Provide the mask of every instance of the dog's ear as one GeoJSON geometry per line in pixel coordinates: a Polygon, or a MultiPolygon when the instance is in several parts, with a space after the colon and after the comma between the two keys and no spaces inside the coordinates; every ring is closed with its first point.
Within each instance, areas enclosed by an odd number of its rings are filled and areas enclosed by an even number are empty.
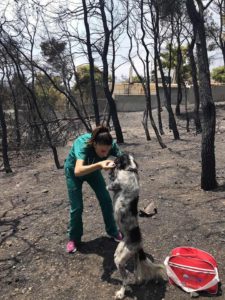
{"type": "Polygon", "coordinates": [[[132,155],[129,155],[129,165],[127,169],[127,170],[134,171],[138,171],[138,163],[137,163],[132,155]]]}
{"type": "Polygon", "coordinates": [[[116,168],[120,170],[124,170],[128,167],[130,163],[129,159],[129,155],[126,153],[124,153],[115,160],[116,168]]]}

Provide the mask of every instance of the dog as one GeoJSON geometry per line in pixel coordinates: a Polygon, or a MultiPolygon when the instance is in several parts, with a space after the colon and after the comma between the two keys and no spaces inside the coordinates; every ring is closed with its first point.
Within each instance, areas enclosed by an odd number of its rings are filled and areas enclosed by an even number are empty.
{"type": "Polygon", "coordinates": [[[127,281],[128,274],[125,268],[126,264],[130,258],[134,258],[134,272],[136,283],[139,284],[154,279],[158,280],[159,279],[167,280],[164,265],[154,264],[147,256],[143,249],[141,232],[138,221],[138,211],[139,189],[138,165],[131,154],[124,154],[114,160],[114,168],[109,171],[109,183],[106,188],[112,193],[112,199],[113,203],[115,220],[119,229],[123,235],[123,240],[118,245],[114,255],[114,261],[116,266],[119,271],[122,278],[122,287],[116,292],[115,297],[117,299],[123,299],[125,296],[125,292],[129,289],[127,281]]]}

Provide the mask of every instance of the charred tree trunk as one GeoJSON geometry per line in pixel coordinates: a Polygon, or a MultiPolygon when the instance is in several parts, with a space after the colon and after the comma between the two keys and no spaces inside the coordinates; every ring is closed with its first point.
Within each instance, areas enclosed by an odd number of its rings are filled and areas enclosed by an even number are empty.
{"type": "Polygon", "coordinates": [[[202,149],[201,153],[202,161],[201,186],[202,190],[212,190],[217,187],[216,174],[215,151],[215,131],[216,115],[215,106],[212,95],[210,80],[210,76],[208,58],[206,42],[206,37],[204,23],[204,7],[202,2],[198,0],[199,13],[196,8],[193,0],[187,0],[187,7],[188,13],[194,28],[197,32],[197,50],[199,73],[199,78],[200,96],[202,107],[203,114],[202,135],[202,149]]]}
{"type": "Polygon", "coordinates": [[[10,79],[8,70],[6,70],[6,74],[7,78],[10,88],[12,95],[13,106],[14,110],[15,124],[16,142],[16,148],[19,149],[21,144],[21,136],[20,132],[19,117],[18,111],[17,98],[13,87],[10,79]]]}
{"type": "Polygon", "coordinates": [[[225,42],[221,42],[222,47],[221,45],[222,54],[223,58],[224,66],[225,68],[225,42]]]}
{"type": "Polygon", "coordinates": [[[162,107],[160,96],[159,89],[158,79],[157,64],[157,60],[155,55],[154,60],[154,67],[155,83],[156,92],[157,102],[157,107],[158,121],[160,134],[163,135],[164,133],[163,128],[161,115],[162,107]]]}
{"type": "Polygon", "coordinates": [[[147,45],[145,41],[145,30],[143,21],[144,15],[143,4],[143,0],[141,0],[141,26],[142,34],[141,41],[146,53],[146,90],[145,88],[146,93],[145,98],[146,96],[146,109],[148,112],[151,124],[154,131],[156,135],[158,141],[162,149],[165,148],[166,148],[166,146],[163,142],[161,137],[159,133],[152,114],[151,100],[150,83],[149,61],[149,51],[147,45]]]}
{"type": "Polygon", "coordinates": [[[34,145],[35,147],[37,143],[38,145],[38,142],[43,140],[43,135],[39,126],[37,125],[39,120],[36,114],[35,108],[31,99],[29,95],[26,96],[27,102],[27,109],[28,115],[27,119],[29,126],[31,129],[31,137],[28,134],[29,139],[31,138],[33,141],[33,136],[34,138],[34,145]]]}
{"type": "Polygon", "coordinates": [[[142,124],[145,132],[146,138],[147,141],[151,140],[150,134],[148,128],[148,108],[146,107],[145,111],[144,109],[142,124]]]}
{"type": "Polygon", "coordinates": [[[103,0],[99,0],[101,15],[104,31],[105,36],[104,37],[104,43],[103,50],[101,54],[103,66],[103,87],[105,95],[109,104],[109,111],[112,118],[113,124],[115,131],[118,144],[119,143],[123,143],[124,141],[122,131],[119,120],[117,112],[116,105],[111,93],[109,86],[108,62],[107,58],[110,40],[110,32],[107,24],[107,20],[105,10],[105,1],[103,0]]]}
{"type": "Polygon", "coordinates": [[[163,87],[165,98],[165,106],[168,112],[169,118],[169,123],[173,132],[174,138],[175,140],[180,139],[179,133],[173,111],[171,105],[171,96],[170,91],[167,86],[163,70],[163,68],[158,48],[159,36],[159,9],[157,5],[158,4],[154,4],[155,12],[153,12],[153,8],[151,5],[151,11],[152,19],[156,21],[154,22],[153,26],[154,44],[154,50],[155,58],[158,63],[159,70],[161,75],[163,87]]]}
{"type": "Polygon", "coordinates": [[[189,126],[190,122],[188,110],[188,106],[187,95],[187,88],[184,82],[183,83],[184,88],[185,100],[185,106],[186,122],[186,128],[187,132],[190,132],[190,128],[189,126]]]}
{"type": "Polygon", "coordinates": [[[182,69],[182,55],[180,39],[179,34],[178,32],[177,43],[178,41],[177,58],[177,85],[178,89],[177,92],[177,98],[176,111],[175,109],[176,116],[180,116],[180,105],[182,101],[182,73],[181,75],[182,69]]]}
{"type": "Polygon", "coordinates": [[[199,88],[197,76],[197,69],[193,51],[195,41],[194,39],[190,45],[189,45],[188,49],[188,53],[190,60],[191,67],[192,73],[192,79],[194,94],[195,101],[194,102],[194,119],[196,130],[196,134],[198,134],[202,132],[201,122],[200,120],[199,111],[200,103],[199,88]]]}
{"type": "Polygon", "coordinates": [[[219,11],[220,20],[219,35],[219,46],[221,50],[223,58],[224,68],[225,66],[225,48],[224,31],[224,18],[225,4],[224,0],[220,1],[217,1],[216,5],[218,5],[219,11]]]}
{"type": "Polygon", "coordinates": [[[176,140],[180,139],[179,132],[177,128],[177,126],[173,111],[171,105],[171,97],[168,90],[166,83],[164,74],[161,60],[159,56],[159,54],[157,54],[157,56],[158,64],[161,75],[163,86],[165,98],[165,106],[168,112],[169,116],[169,123],[173,132],[174,138],[176,140]]]}
{"type": "MultiPolygon", "coordinates": [[[[130,48],[128,53],[129,59],[131,63],[131,65],[135,72],[143,88],[145,95],[147,95],[146,87],[143,79],[139,73],[133,62],[131,55],[132,48],[133,46],[132,42],[132,38],[128,31],[127,30],[128,37],[129,35],[130,43],[130,48]]],[[[142,124],[145,132],[146,140],[151,140],[151,139],[148,126],[148,111],[147,104],[143,114],[142,124]]]]}
{"type": "MultiPolygon", "coordinates": [[[[31,98],[30,99],[36,110],[38,116],[43,126],[48,143],[49,146],[52,150],[55,164],[57,168],[57,169],[61,169],[62,167],[59,162],[57,151],[57,150],[52,141],[52,139],[46,123],[42,115],[38,105],[36,95],[34,91],[34,88],[31,87],[24,82],[24,75],[21,70],[19,65],[18,62],[15,62],[15,64],[18,76],[21,82],[24,86],[28,92],[31,98]]],[[[10,57],[12,57],[12,55],[10,52],[10,57]]],[[[33,75],[33,80],[34,78],[34,73],[33,75]]]]}
{"type": "MultiPolygon", "coordinates": [[[[225,67],[225,45],[222,49],[223,61],[224,69],[225,67]]],[[[225,44],[225,43],[224,42],[224,44],[225,44]]]]}
{"type": "Polygon", "coordinates": [[[52,150],[55,164],[57,168],[57,169],[61,169],[62,167],[59,162],[57,150],[52,141],[52,139],[46,123],[44,119],[43,118],[37,103],[36,97],[33,92],[29,88],[30,94],[31,92],[33,102],[37,112],[38,116],[41,121],[45,131],[46,137],[48,141],[49,146],[52,150]]]}
{"type": "Polygon", "coordinates": [[[87,49],[89,64],[90,77],[91,91],[93,105],[94,109],[95,119],[96,126],[100,125],[99,109],[98,104],[96,88],[95,82],[95,78],[94,73],[95,75],[94,60],[92,54],[91,41],[90,36],[91,38],[90,31],[88,20],[88,12],[86,2],[86,0],[82,0],[84,17],[84,22],[86,33],[87,45],[87,49]]]}
{"type": "Polygon", "coordinates": [[[11,167],[10,166],[8,154],[8,148],[7,133],[7,129],[4,112],[3,110],[2,99],[1,94],[0,97],[0,120],[2,132],[2,147],[3,161],[4,169],[6,173],[11,173],[12,171],[11,167]]]}

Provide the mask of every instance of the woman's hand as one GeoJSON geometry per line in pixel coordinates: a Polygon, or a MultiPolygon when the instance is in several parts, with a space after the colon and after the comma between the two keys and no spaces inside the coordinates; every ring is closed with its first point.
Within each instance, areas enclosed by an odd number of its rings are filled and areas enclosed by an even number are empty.
{"type": "Polygon", "coordinates": [[[80,177],[78,176],[83,176],[91,173],[97,170],[98,170],[102,169],[107,170],[111,169],[115,167],[114,161],[112,160],[106,160],[89,165],[84,165],[84,160],[77,160],[75,166],[74,170],[75,176],[80,177]]]}
{"type": "Polygon", "coordinates": [[[114,161],[112,160],[105,160],[101,162],[100,161],[101,168],[105,170],[107,170],[111,169],[115,167],[114,161]]]}

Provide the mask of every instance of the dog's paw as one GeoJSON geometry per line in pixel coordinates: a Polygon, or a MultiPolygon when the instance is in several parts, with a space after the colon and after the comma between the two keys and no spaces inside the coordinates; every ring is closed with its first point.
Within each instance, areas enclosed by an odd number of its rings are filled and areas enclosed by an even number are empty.
{"type": "Polygon", "coordinates": [[[164,265],[161,265],[161,270],[160,275],[158,279],[158,280],[162,280],[163,281],[168,282],[169,279],[167,273],[166,269],[164,265]]]}
{"type": "Polygon", "coordinates": [[[126,289],[122,288],[120,290],[115,293],[115,299],[123,299],[125,296],[125,290],[126,289]]]}

